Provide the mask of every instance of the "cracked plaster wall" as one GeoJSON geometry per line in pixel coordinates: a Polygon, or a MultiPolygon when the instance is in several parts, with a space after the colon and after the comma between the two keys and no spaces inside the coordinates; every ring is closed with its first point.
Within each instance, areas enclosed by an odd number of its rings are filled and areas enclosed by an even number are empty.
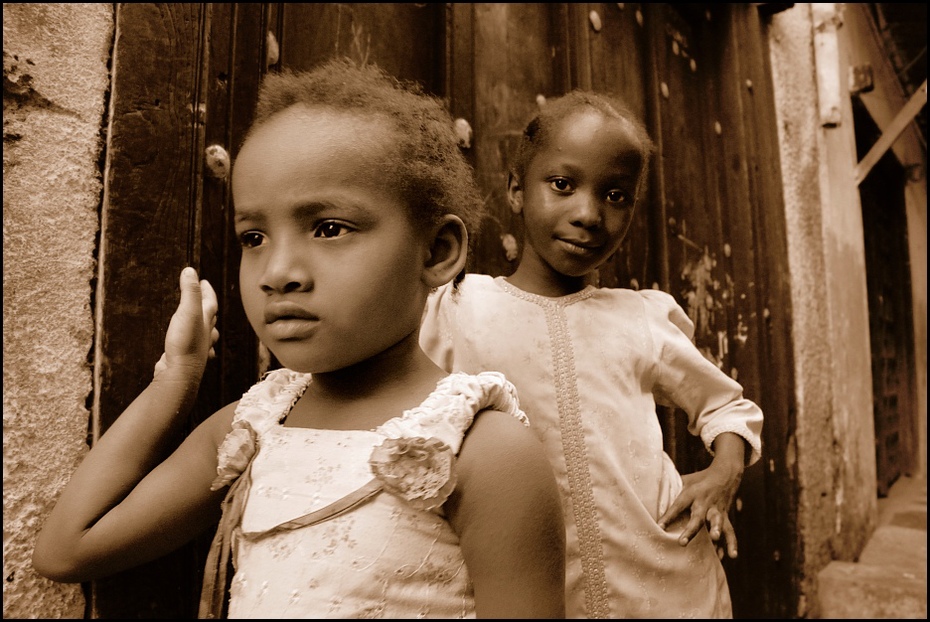
{"type": "Polygon", "coordinates": [[[93,339],[92,285],[95,269],[95,252],[102,187],[100,160],[103,148],[102,127],[109,84],[108,64],[113,34],[113,4],[3,4],[4,105],[3,190],[3,618],[59,619],[84,617],[84,598],[79,585],[50,582],[36,574],[30,561],[36,533],[70,475],[85,452],[92,379],[88,361],[93,339]]]}

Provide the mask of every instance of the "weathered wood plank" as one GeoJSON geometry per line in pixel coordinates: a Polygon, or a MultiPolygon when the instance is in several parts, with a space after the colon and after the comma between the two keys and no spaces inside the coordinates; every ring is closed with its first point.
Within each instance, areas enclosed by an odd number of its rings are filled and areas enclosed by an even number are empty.
{"type": "MultiPolygon", "coordinates": [[[[179,299],[177,280],[182,267],[199,259],[199,196],[197,179],[202,147],[202,124],[198,121],[204,32],[209,10],[202,4],[120,4],[117,8],[117,40],[114,52],[114,98],[109,150],[109,172],[103,209],[99,321],[101,330],[96,361],[99,378],[97,388],[97,434],[102,434],[150,381],[154,366],[163,350],[164,332],[179,299]]],[[[199,591],[198,570],[191,560],[191,548],[185,548],[152,563],[88,585],[88,606],[93,618],[159,618],[188,617],[191,594],[199,591]]]]}
{"type": "Polygon", "coordinates": [[[755,297],[755,329],[758,333],[757,348],[759,365],[758,386],[747,376],[748,396],[759,403],[766,417],[763,433],[763,457],[761,464],[748,470],[742,490],[744,505],[761,512],[757,525],[761,547],[753,550],[758,559],[745,560],[760,576],[760,582],[747,582],[739,604],[745,611],[765,611],[768,616],[785,617],[793,615],[798,596],[800,565],[795,556],[797,521],[794,461],[789,460],[788,442],[795,430],[794,386],[791,344],[791,308],[788,275],[787,239],[776,129],[777,125],[766,35],[759,12],[750,5],[730,5],[729,29],[726,39],[732,47],[730,73],[740,79],[740,130],[744,135],[750,212],[753,226],[752,243],[755,250],[755,289],[746,293],[755,297]]]}
{"type": "MultiPolygon", "coordinates": [[[[238,268],[240,249],[234,230],[230,185],[231,177],[220,179],[208,175],[204,179],[204,214],[203,247],[212,250],[204,260],[203,271],[215,286],[220,302],[218,326],[221,332],[215,364],[207,369],[212,390],[204,415],[240,397],[258,377],[257,340],[246,318],[239,293],[238,268]]],[[[267,13],[260,4],[230,4],[226,5],[227,35],[220,27],[218,19],[214,19],[213,40],[222,40],[227,53],[213,55],[208,79],[213,88],[209,95],[207,125],[207,144],[219,144],[226,150],[233,163],[251,122],[257,97],[258,82],[266,69],[266,37],[270,29],[267,13]]]]}
{"type": "Polygon", "coordinates": [[[476,271],[492,275],[511,274],[517,265],[516,259],[508,261],[501,237],[509,234],[522,245],[522,232],[519,220],[512,212],[506,198],[507,176],[510,158],[517,144],[523,127],[537,108],[537,95],[550,96],[555,92],[551,67],[550,25],[549,6],[542,4],[512,4],[496,3],[474,5],[475,58],[474,63],[474,152],[477,180],[484,193],[488,214],[483,223],[475,251],[476,271]]]}
{"type": "MultiPolygon", "coordinates": [[[[703,121],[713,126],[712,149],[708,159],[715,163],[720,186],[720,206],[723,242],[726,246],[721,258],[727,283],[729,320],[726,335],[730,353],[725,370],[743,385],[745,396],[759,402],[759,336],[756,305],[756,254],[765,250],[756,246],[753,237],[754,226],[750,204],[754,199],[750,192],[748,177],[748,155],[741,113],[741,97],[746,87],[745,79],[739,73],[736,57],[747,52],[731,41],[729,17],[725,10],[711,10],[705,20],[708,25],[704,37],[707,53],[699,69],[708,73],[708,83],[716,86],[708,94],[714,100],[713,113],[703,121]]],[[[771,550],[765,546],[764,533],[765,499],[761,469],[758,465],[745,474],[731,518],[740,540],[740,554],[737,560],[725,560],[736,615],[748,615],[750,598],[755,606],[767,600],[767,592],[760,593],[749,576],[754,569],[758,577],[768,577],[767,570],[771,563],[771,550]]]]}
{"type": "Polygon", "coordinates": [[[376,63],[389,73],[399,78],[418,81],[433,94],[442,95],[444,90],[445,6],[433,3],[284,3],[281,7],[284,26],[280,43],[282,66],[298,70],[308,69],[333,57],[347,56],[357,61],[376,63]]]}
{"type": "MultiPolygon", "coordinates": [[[[592,88],[616,94],[646,123],[648,118],[646,105],[647,73],[645,49],[646,34],[639,3],[602,3],[589,5],[590,10],[597,11],[602,24],[601,31],[590,33],[592,88]]],[[[599,279],[602,286],[613,287],[650,288],[657,278],[650,232],[656,228],[653,192],[648,186],[638,205],[631,227],[623,244],[609,264],[599,270],[599,279]]]]}

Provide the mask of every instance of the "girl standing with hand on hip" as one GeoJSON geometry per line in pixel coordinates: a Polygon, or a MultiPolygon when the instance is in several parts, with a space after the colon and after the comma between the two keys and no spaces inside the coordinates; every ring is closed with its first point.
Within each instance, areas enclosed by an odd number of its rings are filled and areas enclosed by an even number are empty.
{"type": "Polygon", "coordinates": [[[306,74],[269,74],[262,85],[256,118],[235,161],[232,180],[236,231],[241,243],[240,285],[246,315],[257,335],[283,365],[201,424],[164,460],[167,446],[196,396],[203,371],[217,339],[215,293],[190,267],[180,273],[181,300],[167,330],[165,353],[150,384],[93,447],[68,484],[40,534],[34,554],[35,569],[53,580],[75,582],[105,576],[153,559],[185,543],[220,520],[206,569],[200,616],[208,618],[421,617],[563,617],[564,535],[557,486],[538,440],[529,431],[512,385],[500,373],[448,374],[433,363],[418,346],[419,323],[429,291],[455,279],[465,264],[468,234],[480,204],[470,169],[458,149],[452,123],[440,102],[372,67],[334,60],[306,74]],[[235,566],[227,603],[225,574],[228,560],[235,566]]]}
{"type": "Polygon", "coordinates": [[[515,384],[532,428],[542,440],[561,487],[566,527],[566,617],[629,617],[634,618],[733,617],[726,578],[715,544],[722,535],[731,558],[737,554],[735,533],[727,515],[746,466],[760,459],[762,414],[757,405],[742,396],[742,387],[707,360],[692,343],[693,324],[672,297],[662,291],[598,288],[590,284],[596,270],[616,252],[625,237],[646,177],[653,144],[641,122],[620,102],[600,94],[577,91],[547,103],[525,129],[509,178],[508,196],[512,210],[523,218],[525,246],[517,270],[508,278],[468,273],[458,288],[441,287],[429,299],[420,336],[425,351],[446,370],[476,373],[495,369],[515,384]],[[655,404],[675,405],[688,413],[690,433],[698,435],[715,458],[707,470],[681,477],[665,451],[655,404]]]}

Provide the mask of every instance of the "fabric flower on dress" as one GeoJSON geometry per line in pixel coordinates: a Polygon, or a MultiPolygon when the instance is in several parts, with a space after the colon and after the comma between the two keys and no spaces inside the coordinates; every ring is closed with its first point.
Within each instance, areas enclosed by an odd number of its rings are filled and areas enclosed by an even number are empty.
{"type": "Polygon", "coordinates": [[[251,425],[247,421],[240,420],[233,423],[233,428],[226,436],[218,451],[217,477],[211,484],[210,491],[215,491],[230,484],[238,478],[249,464],[257,449],[257,436],[251,425]]]}
{"type": "Polygon", "coordinates": [[[457,480],[454,468],[455,457],[450,446],[435,437],[428,438],[418,437],[388,438],[373,449],[369,462],[374,473],[381,481],[386,491],[400,497],[418,509],[431,510],[443,504],[454,489],[457,480]]]}
{"type": "Polygon", "coordinates": [[[373,473],[382,483],[385,490],[405,500],[419,509],[432,510],[442,505],[456,487],[455,458],[462,445],[465,434],[473,422],[475,415],[484,409],[491,408],[511,414],[525,425],[529,425],[526,415],[520,410],[515,388],[499,372],[482,372],[476,376],[459,372],[451,374],[439,381],[436,388],[421,405],[385,422],[376,431],[387,439],[374,448],[369,460],[373,473]]]}

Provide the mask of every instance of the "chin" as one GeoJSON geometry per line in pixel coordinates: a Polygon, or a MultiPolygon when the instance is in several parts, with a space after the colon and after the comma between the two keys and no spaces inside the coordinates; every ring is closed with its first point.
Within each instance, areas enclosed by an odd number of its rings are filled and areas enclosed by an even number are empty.
{"type": "Polygon", "coordinates": [[[559,271],[564,277],[575,279],[585,279],[593,277],[598,267],[578,268],[565,267],[567,268],[559,271]]]}
{"type": "Polygon", "coordinates": [[[274,349],[268,348],[281,366],[295,372],[304,373],[321,373],[327,371],[326,366],[297,352],[291,347],[275,344],[274,349]]]}
{"type": "Polygon", "coordinates": [[[316,358],[310,359],[299,355],[295,356],[288,356],[286,353],[281,356],[274,354],[281,365],[292,371],[300,373],[319,374],[334,372],[349,368],[361,361],[345,361],[330,357],[320,360],[316,358]]]}

